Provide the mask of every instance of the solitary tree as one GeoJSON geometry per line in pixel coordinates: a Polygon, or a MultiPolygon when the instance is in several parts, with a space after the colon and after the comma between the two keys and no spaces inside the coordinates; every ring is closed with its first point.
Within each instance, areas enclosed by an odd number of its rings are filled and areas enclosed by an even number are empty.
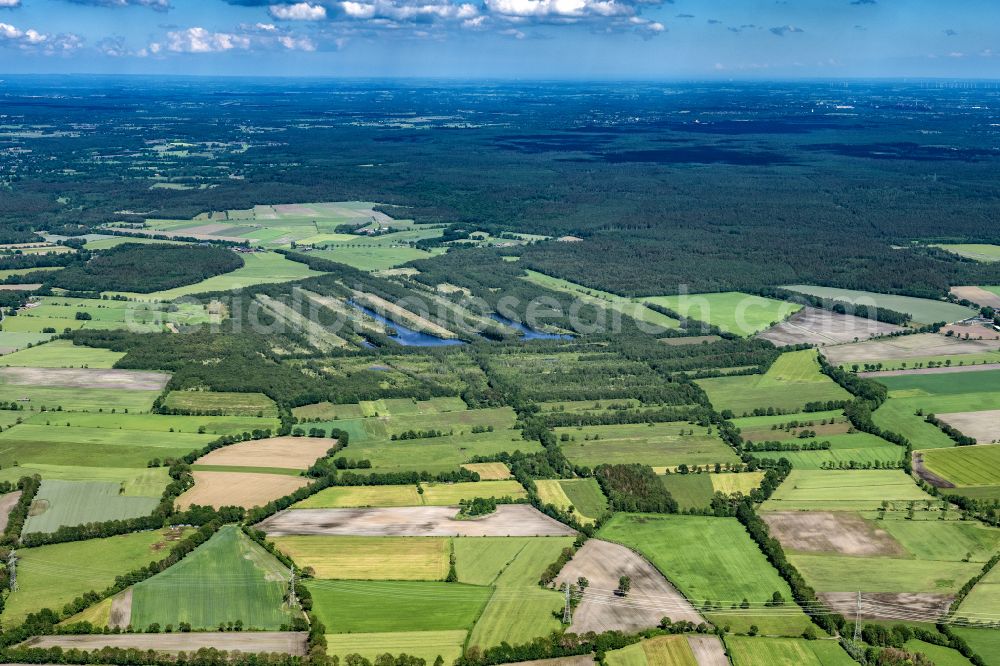
{"type": "Polygon", "coordinates": [[[618,595],[623,597],[627,596],[628,592],[630,591],[631,581],[629,576],[621,576],[619,580],[619,585],[617,591],[616,591],[618,595]]]}

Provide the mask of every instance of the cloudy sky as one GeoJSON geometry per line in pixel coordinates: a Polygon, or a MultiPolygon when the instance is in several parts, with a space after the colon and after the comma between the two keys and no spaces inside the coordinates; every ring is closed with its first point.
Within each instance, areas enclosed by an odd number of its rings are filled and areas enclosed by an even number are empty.
{"type": "Polygon", "coordinates": [[[1000,0],[609,0],[221,0],[0,0],[0,73],[152,73],[242,75],[496,77],[537,78],[704,78],[897,77],[1000,78],[1000,0]]]}

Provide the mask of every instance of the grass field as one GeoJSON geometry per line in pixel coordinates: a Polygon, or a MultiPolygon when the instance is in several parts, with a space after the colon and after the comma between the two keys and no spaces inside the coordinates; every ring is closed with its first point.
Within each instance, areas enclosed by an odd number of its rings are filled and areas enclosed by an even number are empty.
{"type": "Polygon", "coordinates": [[[704,509],[710,506],[714,491],[710,474],[702,473],[700,474],[669,474],[660,477],[663,484],[678,503],[681,510],[696,509],[704,509]]]}
{"type": "Polygon", "coordinates": [[[511,472],[506,464],[499,462],[493,463],[471,463],[463,464],[462,468],[479,474],[481,480],[502,480],[511,478],[511,472]]]}
{"type": "Polygon", "coordinates": [[[934,246],[964,257],[983,262],[993,262],[1000,261],[1000,245],[982,244],[938,244],[934,246]]]}
{"type": "Polygon", "coordinates": [[[967,642],[973,650],[983,658],[988,666],[1000,666],[1000,630],[959,627],[954,627],[953,631],[967,642]]]}
{"type": "Polygon", "coordinates": [[[104,538],[17,550],[18,563],[17,568],[18,590],[7,598],[2,618],[5,626],[15,626],[29,613],[48,607],[60,611],[64,605],[83,593],[95,590],[100,591],[114,583],[116,577],[165,557],[169,550],[169,542],[178,540],[183,532],[176,530],[154,530],[104,538]]]}
{"type": "MultiPolygon", "coordinates": [[[[23,414],[24,423],[31,425],[47,425],[64,426],[67,422],[72,427],[99,429],[162,433],[166,433],[172,436],[158,439],[171,440],[173,434],[205,434],[210,435],[239,434],[259,429],[271,429],[275,432],[280,424],[277,419],[240,416],[195,416],[181,415],[66,412],[55,414],[46,412],[23,414]],[[204,433],[199,433],[200,428],[204,428],[204,433]]],[[[149,436],[133,434],[137,438],[149,436]]]]}
{"type": "Polygon", "coordinates": [[[560,593],[538,588],[538,579],[547,566],[555,560],[563,549],[572,543],[572,539],[560,538],[534,538],[526,541],[523,547],[493,582],[495,589],[469,637],[469,644],[485,648],[492,647],[506,641],[512,645],[523,644],[537,637],[546,635],[560,627],[560,621],[552,615],[562,607],[564,600],[560,593]]]}
{"type": "Polygon", "coordinates": [[[9,428],[0,434],[0,465],[6,467],[15,463],[23,465],[40,464],[121,467],[146,467],[150,460],[184,455],[215,439],[214,435],[191,433],[136,432],[131,430],[81,427],[66,427],[64,422],[53,421],[51,425],[22,424],[9,428]]]}
{"type": "Polygon", "coordinates": [[[608,511],[608,502],[596,480],[592,478],[584,479],[564,479],[559,481],[560,486],[572,505],[581,516],[588,519],[598,519],[608,511]]]}
{"type": "Polygon", "coordinates": [[[338,404],[327,402],[316,403],[295,408],[291,411],[296,418],[329,420],[358,419],[370,417],[392,417],[437,414],[469,410],[467,406],[460,397],[436,397],[428,400],[402,399],[383,399],[356,403],[338,404]]]}
{"type": "Polygon", "coordinates": [[[965,319],[975,314],[971,309],[942,301],[853,290],[802,285],[790,285],[782,288],[806,294],[843,301],[854,304],[862,304],[910,314],[914,322],[929,324],[939,322],[949,323],[965,319]]]}
{"type": "Polygon", "coordinates": [[[680,635],[674,636],[660,636],[637,643],[618,650],[607,652],[606,659],[608,666],[699,666],[686,636],[680,635]]]}
{"type": "Polygon", "coordinates": [[[33,464],[0,469],[0,480],[16,481],[24,475],[37,474],[48,480],[95,481],[119,484],[128,496],[138,496],[159,497],[169,481],[168,469],[164,467],[148,469],[140,468],[91,467],[71,465],[67,466],[44,464],[33,464]]]}
{"type": "Polygon", "coordinates": [[[993,486],[1000,485],[1000,446],[981,445],[973,446],[933,449],[923,452],[924,465],[927,469],[960,487],[967,486],[993,486]]]}
{"type": "Polygon", "coordinates": [[[712,486],[714,491],[729,494],[741,493],[747,495],[753,490],[759,487],[764,475],[764,472],[742,472],[740,473],[732,473],[714,474],[710,476],[712,486]]]}
{"type": "Polygon", "coordinates": [[[689,318],[711,324],[724,331],[742,336],[749,336],[785,319],[801,309],[802,305],[738,292],[722,292],[720,293],[688,294],[676,296],[661,296],[641,299],[642,301],[664,307],[689,318]]]}
{"type": "Polygon", "coordinates": [[[904,592],[954,594],[982,568],[981,563],[890,558],[878,557],[870,558],[798,553],[789,553],[788,558],[808,582],[819,592],[838,592],[859,590],[863,592],[904,592]]]}
{"type": "Polygon", "coordinates": [[[5,330],[40,331],[48,325],[61,332],[64,328],[111,329],[125,329],[135,332],[154,332],[163,331],[168,323],[181,325],[206,323],[213,320],[205,306],[197,303],[180,303],[169,307],[164,304],[132,301],[85,299],[56,296],[43,297],[38,303],[20,310],[18,316],[4,321],[5,330]],[[78,313],[84,313],[91,318],[85,320],[76,319],[78,313]]]}
{"type": "Polygon", "coordinates": [[[8,354],[18,350],[24,349],[31,345],[35,345],[50,339],[54,334],[14,332],[3,330],[0,333],[0,354],[8,354]]]}
{"type": "Polygon", "coordinates": [[[935,666],[972,666],[972,662],[956,650],[947,647],[921,641],[914,639],[906,642],[903,647],[910,652],[922,653],[932,661],[935,666]]]}
{"type": "Polygon", "coordinates": [[[187,410],[193,412],[210,412],[233,416],[252,416],[273,417],[277,416],[277,407],[271,399],[260,393],[240,393],[205,391],[171,391],[164,401],[164,406],[173,409],[187,410]]]}
{"type": "Polygon", "coordinates": [[[809,641],[801,639],[748,637],[744,636],[726,636],[725,642],[734,666],[760,666],[765,664],[769,666],[852,666],[857,663],[845,652],[835,640],[825,640],[809,641]]]}
{"type": "Polygon", "coordinates": [[[469,630],[492,594],[490,588],[453,583],[410,581],[316,581],[308,583],[314,602],[314,612],[330,633],[408,632],[421,631],[469,630]]]}
{"type": "Polygon", "coordinates": [[[922,501],[935,499],[920,489],[910,477],[900,470],[827,471],[807,470],[793,470],[784,482],[760,508],[765,511],[778,510],[854,511],[878,510],[884,500],[902,506],[912,500],[922,501]]]}
{"type": "Polygon", "coordinates": [[[96,482],[44,480],[34,499],[23,532],[27,534],[35,532],[52,533],[62,526],[74,526],[87,523],[138,517],[151,514],[159,502],[159,497],[128,496],[121,494],[122,488],[120,484],[96,482]]]}
{"type": "Polygon", "coordinates": [[[904,436],[912,442],[914,449],[924,449],[950,447],[954,446],[954,442],[936,426],[926,422],[924,417],[915,414],[916,409],[911,403],[913,399],[888,398],[873,414],[873,422],[880,427],[904,436]]]}
{"type": "Polygon", "coordinates": [[[878,527],[885,530],[915,558],[930,561],[960,561],[968,557],[970,562],[983,563],[989,560],[1000,545],[1000,529],[992,528],[974,521],[908,520],[898,515],[892,519],[893,514],[887,514],[886,519],[877,522],[878,527]]]}
{"type": "Polygon", "coordinates": [[[89,388],[78,388],[43,386],[31,386],[0,383],[0,401],[23,402],[26,411],[33,410],[40,411],[43,407],[50,411],[76,411],[99,412],[113,409],[133,413],[148,412],[159,395],[159,391],[89,388]]]}
{"type": "Polygon", "coordinates": [[[396,655],[405,654],[424,659],[428,664],[432,664],[438,656],[442,657],[445,664],[450,664],[460,657],[467,633],[464,629],[435,631],[391,632],[338,634],[327,634],[328,647],[327,651],[330,656],[338,656],[343,664],[348,654],[359,654],[373,662],[379,656],[386,653],[396,655]]]}
{"type": "Polygon", "coordinates": [[[0,365],[27,367],[73,367],[110,368],[125,355],[124,353],[78,345],[74,345],[70,340],[56,340],[10,354],[0,358],[0,365]]]}
{"type": "Polygon", "coordinates": [[[279,548],[300,566],[313,569],[315,578],[350,580],[444,580],[448,573],[449,565],[449,542],[448,538],[386,537],[351,537],[287,536],[272,539],[279,548]]]}
{"type": "Polygon", "coordinates": [[[695,381],[706,392],[716,410],[729,410],[736,416],[747,416],[756,408],[779,408],[788,412],[798,412],[809,402],[851,399],[850,394],[820,372],[815,350],[804,350],[782,354],[764,374],[713,378],[695,381]]]}
{"type": "Polygon", "coordinates": [[[878,464],[898,465],[905,455],[905,449],[873,435],[859,432],[849,434],[822,435],[806,440],[781,440],[788,442],[830,442],[831,448],[826,450],[757,452],[753,454],[761,458],[778,459],[783,457],[789,460],[795,469],[823,469],[823,464],[848,467],[878,464]]]}
{"type": "Polygon", "coordinates": [[[593,304],[616,311],[637,321],[651,324],[653,328],[674,329],[679,327],[679,321],[655,311],[645,306],[640,302],[599,290],[591,288],[531,270],[526,270],[526,280],[546,288],[570,294],[589,304],[593,304]]]}
{"type": "Polygon", "coordinates": [[[960,605],[957,614],[974,620],[986,618],[997,618],[1000,614],[1000,569],[994,567],[985,577],[976,584],[960,605]]]}
{"type": "Polygon", "coordinates": [[[307,278],[322,274],[310,269],[304,264],[285,259],[282,255],[271,252],[243,255],[245,265],[232,272],[216,276],[194,284],[147,294],[119,292],[123,295],[141,301],[169,301],[186,295],[219,291],[228,291],[259,284],[285,282],[307,278]]]}
{"type": "Polygon", "coordinates": [[[458,505],[461,500],[468,500],[478,497],[510,497],[514,499],[522,499],[527,497],[527,493],[518,481],[512,480],[503,480],[499,481],[490,481],[455,483],[422,484],[424,491],[422,496],[423,504],[430,506],[439,506],[458,505]]]}
{"type": "Polygon", "coordinates": [[[406,486],[367,486],[333,487],[327,488],[295,504],[292,509],[334,508],[377,507],[420,506],[422,501],[415,485],[406,486]]]}
{"type": "Polygon", "coordinates": [[[718,463],[735,463],[739,461],[732,449],[721,440],[716,433],[710,434],[703,428],[697,428],[685,422],[571,427],[556,428],[555,433],[560,439],[564,434],[571,440],[562,442],[563,453],[574,464],[592,467],[604,463],[641,463],[656,467],[675,467],[680,464],[695,465],[706,465],[718,463]],[[694,429],[695,434],[686,434],[694,429]]]}
{"type": "Polygon", "coordinates": [[[180,622],[188,622],[196,629],[212,629],[223,623],[240,620],[246,628],[277,629],[290,621],[291,613],[284,602],[289,573],[277,560],[258,545],[249,540],[236,526],[228,525],[222,527],[212,538],[169,569],[133,586],[132,625],[144,628],[153,623],[177,627],[180,622]]]}
{"type": "Polygon", "coordinates": [[[519,450],[526,453],[540,451],[542,446],[536,441],[524,441],[518,432],[511,430],[493,432],[447,436],[424,439],[397,441],[377,440],[359,441],[351,434],[350,456],[370,460],[376,472],[403,471],[427,471],[433,473],[457,469],[475,456],[484,456],[519,450]]]}
{"type": "MultiPolygon", "coordinates": [[[[771,566],[740,523],[736,519],[695,516],[632,514],[616,514],[599,532],[600,537],[634,548],[652,562],[697,608],[706,600],[721,602],[725,609],[745,598],[755,605],[765,602],[777,591],[786,599],[792,599],[786,583],[771,566]]],[[[744,631],[751,624],[757,624],[763,632],[798,636],[810,623],[804,614],[796,612],[795,606],[789,604],[777,611],[762,608],[757,615],[726,615],[718,620],[732,626],[734,631],[744,631]]]]}

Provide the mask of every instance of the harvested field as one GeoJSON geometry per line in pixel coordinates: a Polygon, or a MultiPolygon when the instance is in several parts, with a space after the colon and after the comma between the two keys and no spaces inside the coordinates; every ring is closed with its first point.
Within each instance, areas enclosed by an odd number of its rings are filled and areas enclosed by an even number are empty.
{"type": "Polygon", "coordinates": [[[949,413],[937,415],[939,419],[956,428],[964,434],[977,440],[979,444],[991,443],[1000,440],[1000,410],[988,410],[986,411],[949,413]]]}
{"type": "Polygon", "coordinates": [[[776,511],[762,514],[770,529],[771,535],[778,539],[785,549],[804,552],[829,553],[863,557],[906,557],[907,553],[901,544],[886,531],[876,527],[855,513],[841,512],[776,511]]]}
{"type": "MultiPolygon", "coordinates": [[[[878,619],[899,620],[901,607],[905,609],[906,618],[913,621],[934,622],[948,611],[950,605],[954,599],[954,595],[925,593],[878,593],[862,592],[861,617],[867,619],[878,619]]],[[[823,592],[818,594],[819,598],[833,611],[853,618],[857,610],[858,592],[853,592],[823,592]]]]}
{"type": "Polygon", "coordinates": [[[354,536],[568,536],[576,534],[572,529],[546,516],[530,506],[514,504],[498,506],[497,511],[485,517],[468,520],[455,520],[456,509],[447,507],[410,507],[359,509],[300,509],[281,512],[258,524],[258,528],[273,536],[309,535],[354,536]]]}
{"type": "Polygon", "coordinates": [[[999,344],[994,340],[961,340],[954,336],[950,337],[933,333],[925,333],[879,340],[872,340],[855,344],[831,347],[823,351],[830,364],[837,365],[854,362],[873,362],[887,360],[970,354],[980,354],[997,350],[999,344]]]}
{"type": "Polygon", "coordinates": [[[511,473],[507,465],[501,462],[494,462],[492,463],[473,463],[463,464],[461,467],[470,471],[478,473],[482,481],[491,480],[503,480],[511,478],[511,473]]]}
{"type": "Polygon", "coordinates": [[[269,653],[274,652],[302,656],[306,654],[308,634],[304,632],[255,632],[198,632],[176,633],[92,635],[59,635],[36,637],[29,640],[23,645],[40,648],[61,647],[65,649],[94,650],[104,647],[131,648],[168,653],[193,652],[201,648],[215,648],[221,650],[249,653],[269,653]]]}
{"type": "Polygon", "coordinates": [[[729,666],[729,661],[726,655],[725,648],[720,638],[716,636],[706,635],[688,635],[687,638],[689,645],[699,666],[729,666]]]}
{"type": "Polygon", "coordinates": [[[1000,340],[1000,333],[991,327],[983,324],[961,323],[957,323],[940,328],[940,334],[945,335],[950,331],[956,337],[975,339],[994,340],[1000,340]]]}
{"type": "Polygon", "coordinates": [[[10,512],[15,507],[21,496],[21,491],[17,490],[0,496],[0,534],[5,530],[8,522],[10,512]]]}
{"type": "Polygon", "coordinates": [[[597,539],[589,539],[562,570],[556,581],[557,585],[575,583],[580,576],[591,582],[574,614],[570,631],[579,634],[619,630],[629,633],[656,626],[665,615],[674,621],[689,621],[696,624],[704,620],[693,607],[649,561],[626,547],[597,539]],[[614,594],[621,576],[630,576],[632,585],[628,597],[622,598],[614,594]]]}
{"type": "Polygon", "coordinates": [[[951,288],[951,292],[959,299],[965,299],[975,303],[981,306],[992,307],[996,309],[1000,309],[1000,295],[977,286],[958,286],[951,288]]]}
{"type": "Polygon", "coordinates": [[[6,367],[0,369],[0,383],[15,385],[97,389],[119,389],[137,391],[162,391],[171,376],[163,373],[108,369],[72,368],[48,368],[6,367]]]}
{"type": "Polygon", "coordinates": [[[805,307],[788,319],[758,334],[758,338],[766,339],[779,346],[807,343],[821,346],[855,342],[885,335],[903,330],[902,327],[873,320],[811,307],[805,307]]]}
{"type": "Polygon", "coordinates": [[[1000,369],[1000,363],[985,363],[978,365],[965,365],[961,366],[955,365],[930,368],[921,368],[864,372],[857,373],[859,376],[868,377],[882,377],[916,375],[931,375],[957,373],[977,372],[997,370],[1000,369]]]}
{"type": "Polygon", "coordinates": [[[336,445],[337,440],[326,438],[296,437],[278,437],[266,439],[246,441],[219,448],[200,458],[195,463],[199,465],[215,465],[241,467],[298,469],[308,469],[317,459],[325,456],[327,451],[336,445]]]}
{"type": "Polygon", "coordinates": [[[588,654],[573,656],[511,663],[506,666],[591,666],[595,663],[592,655],[588,654]]]}
{"type": "Polygon", "coordinates": [[[246,508],[265,505],[269,501],[282,497],[309,483],[307,478],[280,474],[202,471],[194,470],[193,474],[195,481],[194,487],[182,494],[177,500],[177,504],[183,511],[193,505],[220,507],[225,506],[240,506],[246,508]]]}
{"type": "Polygon", "coordinates": [[[116,628],[125,629],[131,622],[133,588],[129,587],[112,598],[111,606],[107,625],[111,628],[116,628]]]}

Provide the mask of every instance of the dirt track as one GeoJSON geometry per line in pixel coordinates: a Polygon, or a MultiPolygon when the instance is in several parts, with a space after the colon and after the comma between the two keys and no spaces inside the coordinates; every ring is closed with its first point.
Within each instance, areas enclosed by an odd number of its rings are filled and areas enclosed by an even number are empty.
{"type": "Polygon", "coordinates": [[[652,564],[625,546],[590,538],[563,569],[556,581],[557,585],[564,583],[575,584],[579,577],[586,577],[590,584],[575,611],[570,631],[581,634],[591,631],[599,633],[612,630],[621,630],[629,633],[656,626],[665,615],[674,621],[690,621],[696,624],[705,621],[689,603],[652,564]],[[632,589],[626,598],[614,595],[620,576],[630,576],[632,589]]]}
{"type": "Polygon", "coordinates": [[[758,334],[757,337],[768,340],[779,346],[806,343],[821,345],[831,345],[855,342],[903,330],[901,327],[873,320],[810,307],[805,307],[788,319],[758,334]]]}
{"type": "Polygon", "coordinates": [[[541,513],[528,504],[499,505],[496,512],[485,517],[471,520],[454,520],[457,510],[452,507],[411,507],[352,509],[298,509],[281,512],[256,525],[270,536],[315,535],[368,536],[571,536],[576,534],[573,530],[541,513]]]}
{"type": "Polygon", "coordinates": [[[84,635],[57,635],[34,637],[23,645],[42,648],[57,647],[68,649],[94,650],[106,646],[147,650],[169,653],[193,652],[203,647],[213,647],[222,650],[250,653],[266,653],[277,652],[301,656],[307,653],[307,634],[303,632],[192,632],[186,633],[84,635]]]}
{"type": "MultiPolygon", "coordinates": [[[[907,619],[914,621],[934,622],[946,612],[954,599],[954,595],[947,595],[923,593],[862,593],[861,614],[862,619],[884,619],[899,620],[902,610],[907,619]]],[[[819,598],[833,611],[853,618],[857,611],[858,592],[829,592],[818,594],[819,598]]]]}
{"type": "Polygon", "coordinates": [[[16,505],[21,496],[21,490],[0,495],[0,532],[6,529],[9,518],[9,514],[16,505]]]}
{"type": "Polygon", "coordinates": [[[906,551],[889,533],[876,527],[856,514],[845,512],[825,512],[777,511],[763,514],[763,518],[767,523],[772,535],[779,540],[784,548],[801,552],[824,553],[834,553],[852,556],[906,557],[906,551]]]}
{"type": "Polygon", "coordinates": [[[717,636],[705,635],[688,635],[687,640],[697,661],[699,666],[729,666],[730,663],[721,640],[717,636]]]}
{"type": "Polygon", "coordinates": [[[914,451],[911,456],[912,470],[923,480],[938,488],[955,488],[955,484],[929,471],[924,465],[922,452],[914,451]]]}
{"type": "Polygon", "coordinates": [[[866,377],[880,377],[914,375],[944,374],[964,372],[978,372],[1000,370],[1000,363],[977,364],[975,365],[953,365],[945,367],[925,368],[898,370],[867,372],[858,373],[859,376],[866,377]]]}
{"type": "Polygon", "coordinates": [[[60,368],[0,367],[0,382],[14,385],[47,386],[75,388],[161,391],[169,380],[170,375],[162,373],[112,369],[60,368]]]}

